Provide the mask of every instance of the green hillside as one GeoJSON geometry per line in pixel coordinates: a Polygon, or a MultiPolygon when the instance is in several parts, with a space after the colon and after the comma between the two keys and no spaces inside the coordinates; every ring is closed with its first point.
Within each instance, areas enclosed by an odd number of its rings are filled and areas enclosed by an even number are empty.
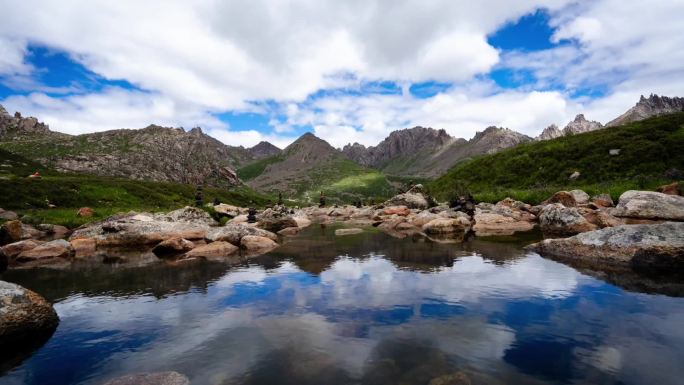
{"type": "Polygon", "coordinates": [[[681,174],[684,170],[684,112],[652,118],[619,127],[608,128],[588,133],[545,141],[528,143],[490,155],[481,156],[467,162],[456,165],[445,174],[429,185],[431,192],[440,198],[445,199],[456,190],[467,188],[480,200],[493,201],[509,196],[537,203],[559,189],[582,188],[591,193],[610,193],[614,199],[627,189],[650,188],[682,178],[681,174]],[[573,182],[568,178],[576,170],[582,175],[573,182]],[[619,155],[610,155],[609,151],[619,149],[619,155]]]}
{"type": "MultiPolygon", "coordinates": [[[[191,185],[166,182],[142,181],[77,174],[62,174],[15,154],[0,149],[0,208],[11,210],[34,217],[35,222],[62,224],[73,227],[90,220],[103,218],[115,213],[133,210],[140,211],[159,211],[175,209],[187,205],[193,205],[196,187],[191,185]],[[95,218],[80,218],[75,215],[77,209],[85,206],[94,208],[96,212],[95,218]],[[30,174],[38,170],[43,176],[40,180],[25,178],[30,174]],[[48,203],[58,207],[48,209],[48,203]]],[[[255,192],[247,187],[237,187],[229,189],[204,188],[205,203],[217,198],[223,202],[247,207],[253,201],[262,207],[271,198],[255,192]]]]}

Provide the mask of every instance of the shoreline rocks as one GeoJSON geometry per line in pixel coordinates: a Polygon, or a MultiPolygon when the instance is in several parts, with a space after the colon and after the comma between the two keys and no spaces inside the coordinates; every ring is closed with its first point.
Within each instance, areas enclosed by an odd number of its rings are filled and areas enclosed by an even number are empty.
{"type": "Polygon", "coordinates": [[[14,349],[18,350],[35,343],[43,342],[52,335],[59,322],[59,317],[50,303],[37,293],[12,283],[0,281],[0,344],[3,348],[3,353],[10,353],[14,349]]]}
{"type": "Polygon", "coordinates": [[[630,190],[623,193],[620,197],[619,202],[612,213],[615,216],[620,217],[644,219],[669,220],[684,221],[684,197],[675,195],[670,195],[658,192],[630,190]]]}

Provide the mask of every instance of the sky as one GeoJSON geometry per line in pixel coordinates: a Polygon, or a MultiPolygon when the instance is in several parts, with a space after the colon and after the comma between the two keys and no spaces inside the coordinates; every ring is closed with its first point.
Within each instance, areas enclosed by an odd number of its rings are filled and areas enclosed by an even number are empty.
{"type": "Polygon", "coordinates": [[[641,95],[684,96],[684,1],[680,0],[546,0],[467,0],[344,0],[194,0],[101,0],[0,0],[0,102],[7,110],[38,117],[56,131],[75,134],[122,128],[140,128],[153,124],[190,129],[197,126],[228,145],[252,146],[265,139],[283,148],[305,132],[312,132],[338,148],[352,141],[374,146],[394,130],[416,126],[442,128],[455,137],[469,138],[490,125],[503,126],[534,137],[550,124],[564,125],[579,113],[605,124],[635,104],[641,95]]]}

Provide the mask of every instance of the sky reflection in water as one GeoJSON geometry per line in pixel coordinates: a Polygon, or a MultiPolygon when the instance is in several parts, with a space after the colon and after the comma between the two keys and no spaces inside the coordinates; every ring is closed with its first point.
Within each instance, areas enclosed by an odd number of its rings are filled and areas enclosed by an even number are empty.
{"type": "Polygon", "coordinates": [[[94,272],[91,281],[78,272],[20,274],[4,278],[22,283],[56,301],[61,323],[53,338],[24,363],[0,379],[0,384],[99,384],[109,378],[136,372],[176,370],[189,376],[192,384],[421,384],[441,375],[464,370],[474,383],[586,383],[677,384],[684,375],[684,299],[630,292],[580,273],[570,267],[521,251],[521,244],[474,241],[464,245],[437,245],[405,240],[397,241],[382,234],[368,233],[335,241],[332,230],[311,229],[278,251],[247,266],[230,269],[224,266],[149,267],[108,272],[110,277],[119,274],[161,282],[154,285],[120,283],[146,281],[129,277],[104,281],[94,272]]]}

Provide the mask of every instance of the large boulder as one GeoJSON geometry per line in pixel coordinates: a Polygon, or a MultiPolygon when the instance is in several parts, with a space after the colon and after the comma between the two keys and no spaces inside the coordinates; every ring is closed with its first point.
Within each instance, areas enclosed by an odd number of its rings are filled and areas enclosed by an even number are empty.
{"type": "Polygon", "coordinates": [[[213,206],[214,211],[219,214],[225,216],[230,217],[232,218],[237,216],[240,215],[241,209],[238,207],[226,204],[221,203],[221,204],[213,206]]]}
{"type": "Polygon", "coordinates": [[[684,221],[684,197],[655,192],[630,190],[622,194],[619,199],[619,202],[612,214],[619,217],[661,220],[669,220],[684,221]]]}
{"type": "Polygon", "coordinates": [[[165,214],[156,214],[154,218],[160,221],[189,223],[198,225],[211,226],[218,224],[206,211],[196,207],[188,206],[181,209],[175,210],[165,214]]]}
{"type": "Polygon", "coordinates": [[[191,250],[195,247],[194,243],[188,240],[179,237],[175,237],[163,241],[156,245],[152,250],[155,255],[160,258],[165,258],[177,256],[183,253],[191,250]]]}
{"type": "Polygon", "coordinates": [[[478,209],[477,208],[474,218],[473,230],[477,236],[490,236],[511,235],[517,232],[523,232],[532,230],[535,225],[531,221],[519,220],[511,216],[507,216],[492,212],[484,212],[478,209]]]}
{"type": "Polygon", "coordinates": [[[22,263],[33,262],[58,258],[67,259],[73,255],[73,249],[71,245],[67,240],[59,239],[41,244],[29,250],[22,251],[16,258],[17,262],[22,263]]]}
{"type": "Polygon", "coordinates": [[[546,234],[559,235],[570,235],[595,230],[597,226],[589,222],[580,212],[576,207],[567,207],[559,203],[554,203],[545,206],[542,210],[539,216],[539,222],[542,232],[546,234]]]}
{"type": "Polygon", "coordinates": [[[572,237],[561,239],[547,239],[528,247],[543,256],[556,257],[576,261],[610,265],[619,265],[640,268],[664,269],[668,271],[684,271],[684,222],[667,222],[656,224],[623,225],[579,234],[572,237]]]}
{"type": "Polygon", "coordinates": [[[59,323],[59,319],[53,307],[43,297],[32,291],[12,283],[0,281],[0,345],[2,350],[15,348],[19,349],[39,341],[43,341],[53,333],[59,323]]]}
{"type": "Polygon", "coordinates": [[[435,200],[427,192],[423,185],[419,184],[414,186],[406,192],[395,196],[384,203],[384,206],[405,206],[411,209],[417,209],[424,210],[436,205],[435,200]]]}
{"type": "Polygon", "coordinates": [[[249,253],[265,253],[274,249],[279,246],[276,242],[269,238],[260,236],[249,235],[242,238],[240,242],[240,248],[244,249],[249,253]]]}
{"type": "Polygon", "coordinates": [[[425,224],[435,219],[441,218],[440,217],[440,216],[427,210],[424,210],[419,213],[414,217],[412,218],[411,222],[414,226],[421,227],[425,224]]]}
{"type": "Polygon", "coordinates": [[[4,245],[20,241],[22,238],[23,233],[22,224],[19,220],[12,220],[4,223],[0,226],[0,245],[4,245]]]}
{"type": "Polygon", "coordinates": [[[269,231],[244,224],[235,224],[229,223],[224,226],[211,229],[206,235],[206,239],[211,242],[222,241],[229,242],[238,247],[241,243],[242,238],[246,236],[257,236],[269,238],[274,241],[277,240],[277,235],[269,231]]]}
{"type": "Polygon", "coordinates": [[[466,217],[460,217],[456,218],[439,218],[431,221],[422,226],[422,230],[427,234],[435,234],[439,235],[450,234],[460,234],[467,233],[471,227],[471,221],[466,217]]]}
{"type": "Polygon", "coordinates": [[[12,211],[7,211],[1,208],[0,209],[0,219],[7,220],[14,220],[18,219],[18,214],[12,211]]]}
{"type": "Polygon", "coordinates": [[[298,223],[286,209],[266,209],[259,216],[257,226],[263,229],[274,233],[288,227],[298,227],[298,223]]]}
{"type": "Polygon", "coordinates": [[[577,190],[572,190],[568,192],[573,196],[573,197],[576,203],[576,204],[581,205],[589,203],[590,199],[590,197],[587,193],[582,190],[576,189],[577,190]]]}
{"type": "Polygon", "coordinates": [[[185,376],[177,372],[170,371],[168,372],[148,373],[128,375],[111,380],[103,385],[189,385],[190,383],[189,379],[185,376]]]}
{"type": "Polygon", "coordinates": [[[29,239],[16,242],[0,247],[0,251],[10,260],[12,260],[20,254],[25,251],[31,250],[45,242],[37,240],[33,240],[29,239]]]}
{"type": "Polygon", "coordinates": [[[548,199],[542,203],[546,205],[557,203],[561,204],[567,207],[573,207],[577,206],[577,202],[575,198],[575,195],[570,192],[566,191],[559,191],[554,194],[548,199]]]}
{"type": "Polygon", "coordinates": [[[209,244],[196,247],[185,254],[185,258],[201,258],[211,260],[222,260],[228,257],[234,256],[239,251],[238,247],[228,242],[218,241],[209,244]]]}

